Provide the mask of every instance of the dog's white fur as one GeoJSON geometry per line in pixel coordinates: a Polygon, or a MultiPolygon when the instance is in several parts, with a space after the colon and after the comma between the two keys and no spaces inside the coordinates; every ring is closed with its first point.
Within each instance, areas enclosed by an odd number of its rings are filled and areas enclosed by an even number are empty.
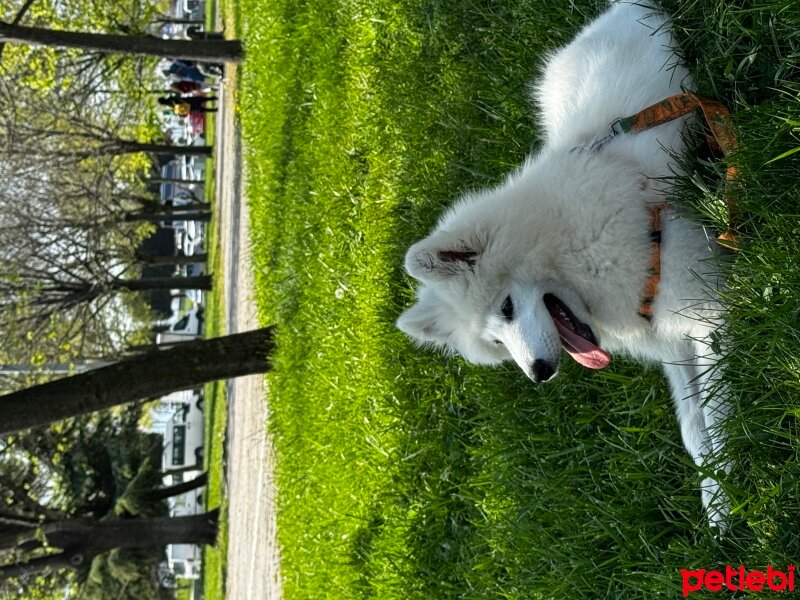
{"type": "Polygon", "coordinates": [[[443,216],[432,234],[410,247],[404,267],[420,283],[417,302],[398,319],[398,327],[419,342],[457,352],[476,364],[495,364],[512,359],[534,380],[534,362],[543,361],[557,369],[561,347],[560,337],[542,299],[549,292],[559,297],[579,320],[591,327],[604,350],[623,353],[642,361],[660,364],[671,386],[683,440],[695,463],[703,469],[702,498],[712,525],[723,527],[728,508],[712,468],[725,468],[718,461],[723,439],[718,427],[727,407],[714,367],[719,356],[711,349],[711,337],[720,327],[720,307],[713,294],[720,286],[711,248],[703,229],[684,217],[682,209],[669,205],[662,216],[661,280],[650,323],[638,314],[651,255],[649,206],[669,200],[671,181],[680,170],[673,157],[685,151],[688,116],[636,134],[621,134],[601,144],[592,144],[607,135],[609,124],[694,85],[687,71],[677,60],[669,20],[655,9],[618,2],[582,31],[574,41],[548,58],[544,76],[532,91],[540,112],[545,145],[499,187],[467,194],[443,216]],[[503,315],[505,299],[513,298],[513,319],[503,315]]]}

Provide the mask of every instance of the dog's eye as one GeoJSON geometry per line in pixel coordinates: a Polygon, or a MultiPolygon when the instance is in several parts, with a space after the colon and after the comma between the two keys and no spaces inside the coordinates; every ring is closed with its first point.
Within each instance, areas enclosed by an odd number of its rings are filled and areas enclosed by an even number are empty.
{"type": "Polygon", "coordinates": [[[493,342],[495,345],[500,345],[503,343],[500,340],[497,339],[493,340],[493,342]]]}
{"type": "Polygon", "coordinates": [[[512,300],[510,296],[507,296],[502,305],[501,310],[503,316],[508,320],[512,320],[514,315],[514,308],[512,300]]]}

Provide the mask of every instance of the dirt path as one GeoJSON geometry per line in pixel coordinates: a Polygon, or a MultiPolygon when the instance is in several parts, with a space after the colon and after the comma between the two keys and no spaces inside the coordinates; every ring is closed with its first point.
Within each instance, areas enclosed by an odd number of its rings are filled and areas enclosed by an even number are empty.
{"type": "MultiPolygon", "coordinates": [[[[227,389],[228,417],[226,474],[228,509],[228,543],[226,597],[230,600],[278,600],[281,596],[278,548],[276,538],[274,471],[274,448],[266,433],[268,411],[264,377],[250,376],[229,381],[227,389]]],[[[241,137],[234,109],[233,89],[236,76],[235,71],[228,74],[227,81],[220,93],[222,99],[217,124],[217,186],[216,195],[219,206],[220,244],[222,250],[224,298],[227,314],[227,334],[248,330],[259,326],[252,296],[253,282],[250,259],[249,214],[243,191],[243,174],[241,156],[241,137]]]]}

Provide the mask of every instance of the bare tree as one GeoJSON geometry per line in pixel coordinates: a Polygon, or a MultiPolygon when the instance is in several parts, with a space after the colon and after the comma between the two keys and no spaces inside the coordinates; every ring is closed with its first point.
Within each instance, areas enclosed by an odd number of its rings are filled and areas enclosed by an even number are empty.
{"type": "MultiPolygon", "coordinates": [[[[0,161],[0,253],[3,257],[3,266],[0,270],[0,325],[7,329],[14,324],[27,336],[37,340],[52,329],[53,318],[64,321],[61,338],[75,347],[73,337],[85,332],[90,323],[109,321],[109,310],[116,309],[120,294],[162,289],[210,289],[213,281],[209,274],[190,277],[166,276],[141,278],[142,260],[135,253],[146,230],[141,222],[208,220],[211,215],[206,204],[164,207],[145,194],[142,181],[123,182],[116,177],[117,163],[109,157],[98,157],[53,169],[53,163],[43,156],[13,154],[0,161]],[[140,186],[141,190],[129,189],[129,185],[140,186]]],[[[197,258],[183,260],[173,258],[163,264],[198,262],[197,258]]]]}
{"type": "Polygon", "coordinates": [[[62,31],[43,28],[0,23],[0,37],[6,42],[76,48],[98,51],[131,54],[137,54],[215,62],[240,62],[243,57],[243,48],[240,40],[184,40],[162,39],[144,35],[125,35],[62,31]]]}

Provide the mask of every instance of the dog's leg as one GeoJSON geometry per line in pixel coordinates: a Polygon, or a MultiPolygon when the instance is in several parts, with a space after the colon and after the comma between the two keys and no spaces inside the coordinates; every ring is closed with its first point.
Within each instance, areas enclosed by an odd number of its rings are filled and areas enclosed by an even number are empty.
{"type": "MultiPolygon", "coordinates": [[[[727,391],[719,371],[716,367],[720,359],[719,355],[713,352],[705,342],[699,341],[694,343],[696,352],[695,357],[696,381],[702,397],[702,405],[710,442],[710,450],[716,456],[720,456],[725,443],[723,431],[721,430],[722,424],[729,414],[729,404],[727,400],[727,391]]],[[[729,467],[725,465],[725,470],[729,472],[729,467]]]]}
{"type": "MultiPolygon", "coordinates": [[[[663,364],[663,370],[671,386],[677,416],[684,444],[696,465],[702,468],[714,468],[718,445],[712,434],[716,428],[711,427],[704,402],[704,397],[701,378],[703,374],[696,363],[696,356],[692,358],[663,364]]],[[[728,510],[726,500],[715,477],[706,476],[701,483],[701,492],[703,504],[707,511],[709,523],[721,529],[725,529],[728,510]]]]}
{"type": "MultiPolygon", "coordinates": [[[[705,417],[709,448],[707,464],[716,472],[722,471],[727,475],[731,469],[731,464],[724,456],[725,436],[723,424],[729,413],[729,406],[725,384],[717,367],[720,357],[717,353],[713,352],[709,345],[702,341],[696,341],[694,367],[697,373],[696,378],[697,385],[700,391],[702,409],[705,417]]],[[[716,483],[717,491],[709,500],[707,506],[711,506],[717,513],[722,522],[716,524],[724,529],[730,507],[730,501],[716,483]]],[[[711,507],[708,515],[711,520],[711,507]]]]}
{"type": "Polygon", "coordinates": [[[710,447],[706,427],[706,420],[696,379],[696,372],[691,362],[683,361],[676,361],[663,364],[663,369],[671,388],[677,417],[685,447],[697,465],[704,464],[703,456],[707,453],[710,447]]]}

